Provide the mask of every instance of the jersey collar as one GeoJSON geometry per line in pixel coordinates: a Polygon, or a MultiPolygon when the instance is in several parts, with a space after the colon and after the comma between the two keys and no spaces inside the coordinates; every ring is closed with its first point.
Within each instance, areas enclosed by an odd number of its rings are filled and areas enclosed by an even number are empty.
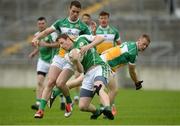
{"type": "Polygon", "coordinates": [[[98,26],[102,29],[105,30],[109,29],[109,25],[106,26],[108,27],[103,28],[102,26],[98,26]]]}
{"type": "Polygon", "coordinates": [[[68,17],[68,21],[71,23],[77,23],[79,21],[79,17],[76,21],[72,21],[71,22],[70,17],[68,17]]]}

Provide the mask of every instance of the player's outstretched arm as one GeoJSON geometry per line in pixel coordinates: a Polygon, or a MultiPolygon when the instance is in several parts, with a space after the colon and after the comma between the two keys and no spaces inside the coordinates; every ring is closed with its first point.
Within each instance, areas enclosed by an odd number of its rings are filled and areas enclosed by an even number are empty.
{"type": "Polygon", "coordinates": [[[34,37],[32,41],[32,45],[37,46],[38,46],[39,42],[39,40],[43,38],[44,37],[45,37],[51,33],[55,31],[52,27],[50,27],[41,32],[36,36],[34,37]]]}
{"type": "Polygon", "coordinates": [[[129,64],[129,73],[132,80],[133,80],[136,87],[136,90],[138,90],[143,87],[142,86],[141,84],[143,83],[143,81],[139,81],[135,70],[135,65],[133,65],[129,64]]]}
{"type": "Polygon", "coordinates": [[[91,48],[99,44],[105,40],[105,38],[101,36],[97,36],[99,35],[95,36],[95,37],[91,43],[82,47],[81,48],[81,54],[83,54],[89,50],[91,48]]]}
{"type": "Polygon", "coordinates": [[[138,81],[137,75],[135,69],[136,66],[134,65],[129,64],[128,66],[129,68],[129,73],[131,78],[134,82],[135,83],[139,82],[138,81]]]}
{"type": "Polygon", "coordinates": [[[57,42],[50,43],[44,42],[40,41],[42,42],[39,42],[39,46],[44,47],[58,48],[60,47],[59,43],[57,42]]]}
{"type": "Polygon", "coordinates": [[[39,51],[38,48],[35,48],[28,56],[28,58],[32,59],[35,55],[37,55],[39,51]]]}
{"type": "Polygon", "coordinates": [[[66,84],[69,88],[70,89],[81,86],[84,76],[84,74],[82,72],[79,77],[72,80],[68,80],[68,82],[66,84]]]}

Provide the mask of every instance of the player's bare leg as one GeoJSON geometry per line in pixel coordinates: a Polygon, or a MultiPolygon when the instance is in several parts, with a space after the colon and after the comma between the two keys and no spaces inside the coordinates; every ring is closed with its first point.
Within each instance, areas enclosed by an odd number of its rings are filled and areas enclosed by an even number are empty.
{"type": "Polygon", "coordinates": [[[34,116],[36,118],[42,118],[44,114],[44,110],[48,100],[51,94],[51,92],[53,88],[55,85],[56,80],[58,76],[61,72],[61,70],[55,66],[51,65],[49,70],[48,79],[48,83],[45,87],[42,94],[41,102],[39,108],[39,109],[34,116]]]}
{"type": "Polygon", "coordinates": [[[70,96],[69,89],[66,84],[66,82],[70,79],[74,72],[72,70],[68,69],[64,69],[60,74],[57,79],[56,82],[57,87],[62,90],[62,92],[66,99],[66,104],[67,102],[66,106],[65,117],[69,117],[71,115],[72,111],[72,101],[70,96]]]}

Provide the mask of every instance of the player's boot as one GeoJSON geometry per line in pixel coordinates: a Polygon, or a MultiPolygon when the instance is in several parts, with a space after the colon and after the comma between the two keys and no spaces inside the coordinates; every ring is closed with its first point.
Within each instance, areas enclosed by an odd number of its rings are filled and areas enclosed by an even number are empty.
{"type": "Polygon", "coordinates": [[[70,117],[72,113],[73,108],[73,104],[71,103],[67,103],[69,104],[66,104],[65,108],[65,112],[64,116],[66,117],[70,117]]]}
{"type": "Polygon", "coordinates": [[[101,109],[97,109],[97,111],[93,114],[91,115],[90,119],[94,119],[95,120],[96,119],[102,114],[103,110],[104,109],[99,108],[101,109]]]}
{"type": "Polygon", "coordinates": [[[141,81],[137,81],[139,82],[135,83],[136,89],[137,90],[141,89],[142,87],[143,80],[141,81]]]}
{"type": "Polygon", "coordinates": [[[136,90],[138,90],[142,88],[142,84],[141,83],[139,84],[135,84],[136,88],[136,90]]]}
{"type": "Polygon", "coordinates": [[[34,118],[43,118],[44,112],[43,110],[39,110],[35,113],[34,118]]]}
{"type": "Polygon", "coordinates": [[[33,104],[32,106],[31,104],[31,109],[36,110],[40,109],[39,108],[39,105],[35,104],[33,104]]]}
{"type": "Polygon", "coordinates": [[[113,115],[110,107],[108,106],[104,108],[103,113],[108,119],[113,120],[114,119],[114,115],[113,115]]]}

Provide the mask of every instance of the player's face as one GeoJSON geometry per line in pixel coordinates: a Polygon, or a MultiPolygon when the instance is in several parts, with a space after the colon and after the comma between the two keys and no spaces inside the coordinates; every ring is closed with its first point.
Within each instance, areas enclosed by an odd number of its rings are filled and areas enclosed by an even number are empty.
{"type": "Polygon", "coordinates": [[[74,6],[73,5],[70,9],[69,16],[71,21],[76,21],[78,19],[80,12],[81,9],[74,6]]]}
{"type": "Polygon", "coordinates": [[[100,16],[99,19],[99,25],[103,27],[107,27],[107,26],[109,22],[109,18],[106,14],[105,16],[100,16]]]}
{"type": "Polygon", "coordinates": [[[40,32],[41,31],[42,31],[46,29],[47,25],[45,20],[40,20],[37,22],[37,26],[40,32]]]}
{"type": "Polygon", "coordinates": [[[82,18],[82,22],[87,23],[85,24],[90,25],[91,20],[90,17],[86,16],[83,16],[82,18]]]}
{"type": "Polygon", "coordinates": [[[146,38],[141,38],[143,37],[139,38],[138,43],[138,49],[139,51],[143,51],[148,47],[149,43],[146,38]]]}
{"type": "Polygon", "coordinates": [[[69,38],[65,39],[64,38],[60,38],[59,40],[58,38],[58,41],[60,45],[63,49],[68,50],[72,47],[73,43],[72,42],[69,38]]]}

